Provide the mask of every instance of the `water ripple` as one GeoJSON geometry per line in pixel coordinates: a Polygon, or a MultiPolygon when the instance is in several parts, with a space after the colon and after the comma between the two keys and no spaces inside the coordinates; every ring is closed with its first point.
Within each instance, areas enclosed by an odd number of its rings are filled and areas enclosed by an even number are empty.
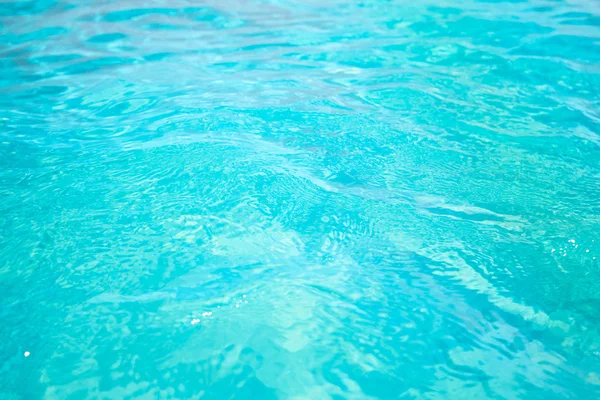
{"type": "Polygon", "coordinates": [[[40,0],[0,2],[0,320],[0,398],[246,398],[250,399],[539,398],[591,399],[600,397],[600,113],[600,9],[594,1],[573,0],[483,1],[283,0],[249,1],[89,1],[40,0]]]}

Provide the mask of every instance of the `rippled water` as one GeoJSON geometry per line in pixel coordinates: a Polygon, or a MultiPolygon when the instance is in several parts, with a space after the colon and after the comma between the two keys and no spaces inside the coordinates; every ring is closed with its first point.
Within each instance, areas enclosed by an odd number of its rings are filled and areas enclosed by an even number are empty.
{"type": "Polygon", "coordinates": [[[16,1],[0,3],[0,399],[166,398],[247,399],[583,399],[600,397],[600,3],[591,0],[502,2],[445,0],[425,1],[179,1],[16,1]]]}

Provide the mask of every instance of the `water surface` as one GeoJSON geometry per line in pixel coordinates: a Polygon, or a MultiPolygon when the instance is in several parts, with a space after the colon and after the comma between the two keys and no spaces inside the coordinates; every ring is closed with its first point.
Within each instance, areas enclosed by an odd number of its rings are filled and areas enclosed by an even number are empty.
{"type": "Polygon", "coordinates": [[[545,399],[596,399],[600,394],[600,3],[593,1],[349,1],[180,1],[56,1],[0,2],[0,399],[545,399]]]}

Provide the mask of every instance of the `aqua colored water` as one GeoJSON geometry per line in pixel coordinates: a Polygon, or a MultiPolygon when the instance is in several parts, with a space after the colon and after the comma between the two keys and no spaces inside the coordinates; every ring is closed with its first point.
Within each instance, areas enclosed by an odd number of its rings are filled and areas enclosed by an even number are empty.
{"type": "Polygon", "coordinates": [[[596,399],[600,397],[600,2],[589,0],[541,1],[353,1],[349,0],[55,1],[0,2],[0,399],[596,399]]]}

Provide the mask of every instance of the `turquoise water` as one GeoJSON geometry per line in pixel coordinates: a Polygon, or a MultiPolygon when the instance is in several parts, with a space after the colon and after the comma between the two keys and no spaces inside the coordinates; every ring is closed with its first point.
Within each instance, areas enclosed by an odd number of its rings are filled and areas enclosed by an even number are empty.
{"type": "Polygon", "coordinates": [[[592,1],[298,1],[55,1],[2,1],[0,11],[0,399],[596,399],[600,393],[600,3],[592,1]]]}

